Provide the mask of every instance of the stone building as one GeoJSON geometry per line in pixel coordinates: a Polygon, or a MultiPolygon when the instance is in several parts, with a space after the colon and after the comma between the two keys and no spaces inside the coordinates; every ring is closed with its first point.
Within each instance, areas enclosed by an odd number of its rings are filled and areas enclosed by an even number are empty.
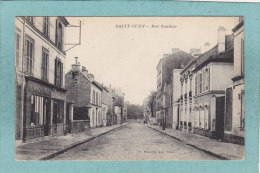
{"type": "Polygon", "coordinates": [[[90,77],[92,79],[91,92],[91,105],[90,114],[91,112],[90,119],[90,126],[93,127],[98,127],[102,126],[102,111],[101,94],[103,89],[101,85],[96,81],[94,79],[94,75],[91,74],[90,77]]]}
{"type": "Polygon", "coordinates": [[[224,139],[226,142],[230,142],[244,145],[245,143],[245,92],[244,69],[244,18],[240,16],[239,23],[233,28],[234,38],[234,68],[232,80],[233,82],[232,86],[227,88],[226,93],[226,99],[225,120],[225,130],[224,139]]]}
{"type": "Polygon", "coordinates": [[[180,115],[179,111],[180,109],[180,105],[181,89],[180,74],[182,70],[183,69],[173,69],[173,75],[172,79],[173,83],[172,88],[172,103],[173,107],[172,124],[173,122],[172,127],[174,129],[179,129],[180,115]]]}
{"type": "MultiPolygon", "coordinates": [[[[224,114],[225,94],[225,90],[226,86],[232,84],[233,70],[233,35],[226,35],[225,33],[226,29],[223,27],[219,27],[218,32],[218,41],[217,45],[212,48],[208,51],[196,59],[195,66],[192,70],[192,74],[194,79],[194,95],[192,94],[194,100],[192,109],[188,110],[188,104],[185,103],[181,111],[183,116],[187,117],[183,119],[183,124],[186,125],[190,123],[193,128],[193,133],[201,135],[219,139],[223,139],[224,131],[224,114]],[[187,118],[190,111],[193,117],[187,118]]],[[[189,90],[185,88],[183,95],[184,99],[186,98],[189,90]]],[[[183,83],[185,82],[185,75],[182,79],[183,83]]]]}
{"type": "MultiPolygon", "coordinates": [[[[15,139],[24,141],[45,136],[66,134],[67,130],[66,109],[67,111],[66,96],[66,90],[64,84],[64,66],[66,54],[64,47],[64,37],[65,35],[64,28],[69,25],[68,21],[63,17],[35,17],[30,16],[26,17],[15,17],[15,64],[16,76],[15,80],[16,104],[16,118],[15,122],[16,127],[15,134],[15,139]]],[[[68,111],[72,108],[69,106],[68,111]]]]}
{"type": "Polygon", "coordinates": [[[180,69],[184,66],[191,60],[194,58],[189,54],[176,48],[172,50],[172,54],[167,54],[162,58],[160,60],[157,66],[157,95],[156,112],[157,124],[161,126],[163,122],[166,123],[167,127],[172,127],[172,123],[173,121],[172,117],[173,113],[173,104],[172,100],[173,94],[173,84],[172,77],[173,69],[180,69]]]}
{"type": "Polygon", "coordinates": [[[85,129],[90,127],[90,123],[91,95],[91,90],[92,80],[89,75],[87,70],[83,65],[81,70],[80,65],[77,61],[77,56],[76,58],[76,62],[72,66],[71,70],[65,75],[65,86],[67,90],[66,96],[68,101],[69,100],[74,103],[73,108],[73,115],[70,122],[71,124],[71,131],[74,133],[84,131],[85,129]]]}
{"type": "Polygon", "coordinates": [[[110,97],[108,89],[102,84],[103,89],[101,95],[102,111],[102,124],[103,126],[107,126],[109,117],[109,113],[111,112],[108,111],[110,106],[111,106],[112,97],[110,97]]]}

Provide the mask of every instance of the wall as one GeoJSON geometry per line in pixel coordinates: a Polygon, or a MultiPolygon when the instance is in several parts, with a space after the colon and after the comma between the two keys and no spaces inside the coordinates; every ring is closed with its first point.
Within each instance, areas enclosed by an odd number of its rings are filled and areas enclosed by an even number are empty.
{"type": "Polygon", "coordinates": [[[241,39],[245,40],[244,39],[244,26],[242,26],[234,35],[234,51],[235,49],[234,54],[234,77],[242,75],[241,74],[241,39]]]}
{"type": "Polygon", "coordinates": [[[211,78],[210,79],[210,90],[225,90],[225,89],[228,85],[232,84],[232,80],[231,80],[233,76],[233,64],[231,63],[226,63],[214,62],[209,65],[210,67],[211,78]]]}
{"type": "MultiPolygon", "coordinates": [[[[25,26],[26,26],[24,30],[25,34],[32,38],[34,41],[34,61],[33,76],[39,79],[41,79],[41,73],[42,53],[42,47],[46,48],[49,52],[49,58],[48,75],[49,83],[54,84],[54,76],[55,62],[55,58],[58,57],[61,61],[63,64],[63,82],[62,87],[64,87],[64,81],[65,73],[64,75],[65,69],[64,71],[65,61],[65,55],[60,51],[45,38],[33,29],[30,25],[26,23],[25,26]]],[[[23,21],[23,19],[19,17],[20,18],[16,18],[16,22],[17,26],[21,31],[23,26],[19,20],[23,21]]],[[[50,32],[55,32],[55,27],[54,28],[50,27],[50,32]]],[[[51,22],[55,21],[55,17],[51,18],[51,22]]],[[[22,60],[19,60],[20,64],[22,64],[22,60]]],[[[40,22],[36,24],[40,26],[40,22]]],[[[56,26],[56,22],[55,24],[54,26],[56,26]]]]}
{"type": "Polygon", "coordinates": [[[75,102],[74,106],[76,107],[80,107],[87,106],[90,102],[91,86],[91,82],[82,75],[80,71],[78,74],[78,83],[75,83],[73,77],[72,78],[72,73],[71,71],[66,74],[65,87],[67,90],[66,96],[68,100],[74,101],[75,102]]]}

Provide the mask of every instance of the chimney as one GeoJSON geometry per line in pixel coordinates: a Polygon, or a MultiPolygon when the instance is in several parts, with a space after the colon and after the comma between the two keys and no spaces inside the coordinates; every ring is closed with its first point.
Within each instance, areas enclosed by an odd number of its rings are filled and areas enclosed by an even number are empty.
{"type": "Polygon", "coordinates": [[[72,64],[72,71],[75,71],[73,72],[78,71],[80,70],[80,63],[78,61],[78,57],[75,57],[75,64],[72,64]]]}
{"type": "Polygon", "coordinates": [[[172,48],[172,54],[174,54],[180,51],[179,48],[172,48]]]}
{"type": "Polygon", "coordinates": [[[88,77],[92,80],[94,80],[94,75],[90,73],[89,75],[88,73],[88,77]]]}
{"type": "Polygon", "coordinates": [[[218,29],[218,53],[224,52],[225,50],[225,36],[226,28],[222,26],[221,25],[218,29]]]}

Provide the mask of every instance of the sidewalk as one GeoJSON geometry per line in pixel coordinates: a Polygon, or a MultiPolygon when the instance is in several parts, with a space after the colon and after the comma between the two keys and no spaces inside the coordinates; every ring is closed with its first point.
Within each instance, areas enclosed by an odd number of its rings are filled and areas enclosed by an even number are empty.
{"type": "Polygon", "coordinates": [[[150,125],[145,125],[155,130],[165,134],[174,138],[186,144],[205,152],[215,156],[221,159],[228,160],[241,160],[245,159],[245,146],[229,143],[221,142],[217,140],[208,138],[203,136],[200,136],[195,134],[191,134],[179,131],[180,130],[168,129],[162,130],[162,127],[158,126],[150,125]]]}
{"type": "Polygon", "coordinates": [[[52,158],[57,155],[77,146],[81,144],[91,140],[95,138],[111,131],[121,127],[127,124],[128,123],[124,123],[121,125],[119,124],[100,128],[90,129],[84,132],[76,134],[67,134],[66,136],[62,136],[50,137],[48,139],[44,139],[40,141],[28,143],[18,144],[16,144],[16,160],[46,160],[52,158]]]}

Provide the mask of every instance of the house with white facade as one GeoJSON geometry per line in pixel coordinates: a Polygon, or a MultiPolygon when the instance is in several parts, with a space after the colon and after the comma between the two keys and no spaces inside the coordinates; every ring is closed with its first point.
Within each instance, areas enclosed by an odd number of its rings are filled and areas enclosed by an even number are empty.
{"type": "Polygon", "coordinates": [[[67,121],[70,116],[66,116],[66,111],[71,112],[71,106],[67,108],[66,97],[66,90],[64,86],[64,66],[66,55],[64,47],[65,27],[69,25],[69,24],[65,17],[37,17],[29,16],[27,17],[15,17],[15,64],[16,76],[15,80],[16,104],[16,122],[15,139],[24,141],[36,138],[47,136],[66,134],[67,130],[67,121]]]}
{"type": "Polygon", "coordinates": [[[232,78],[233,84],[227,88],[226,92],[225,123],[225,130],[224,139],[226,142],[230,142],[245,145],[245,90],[244,67],[244,18],[240,16],[239,23],[233,28],[234,38],[234,69],[232,78]]]}

